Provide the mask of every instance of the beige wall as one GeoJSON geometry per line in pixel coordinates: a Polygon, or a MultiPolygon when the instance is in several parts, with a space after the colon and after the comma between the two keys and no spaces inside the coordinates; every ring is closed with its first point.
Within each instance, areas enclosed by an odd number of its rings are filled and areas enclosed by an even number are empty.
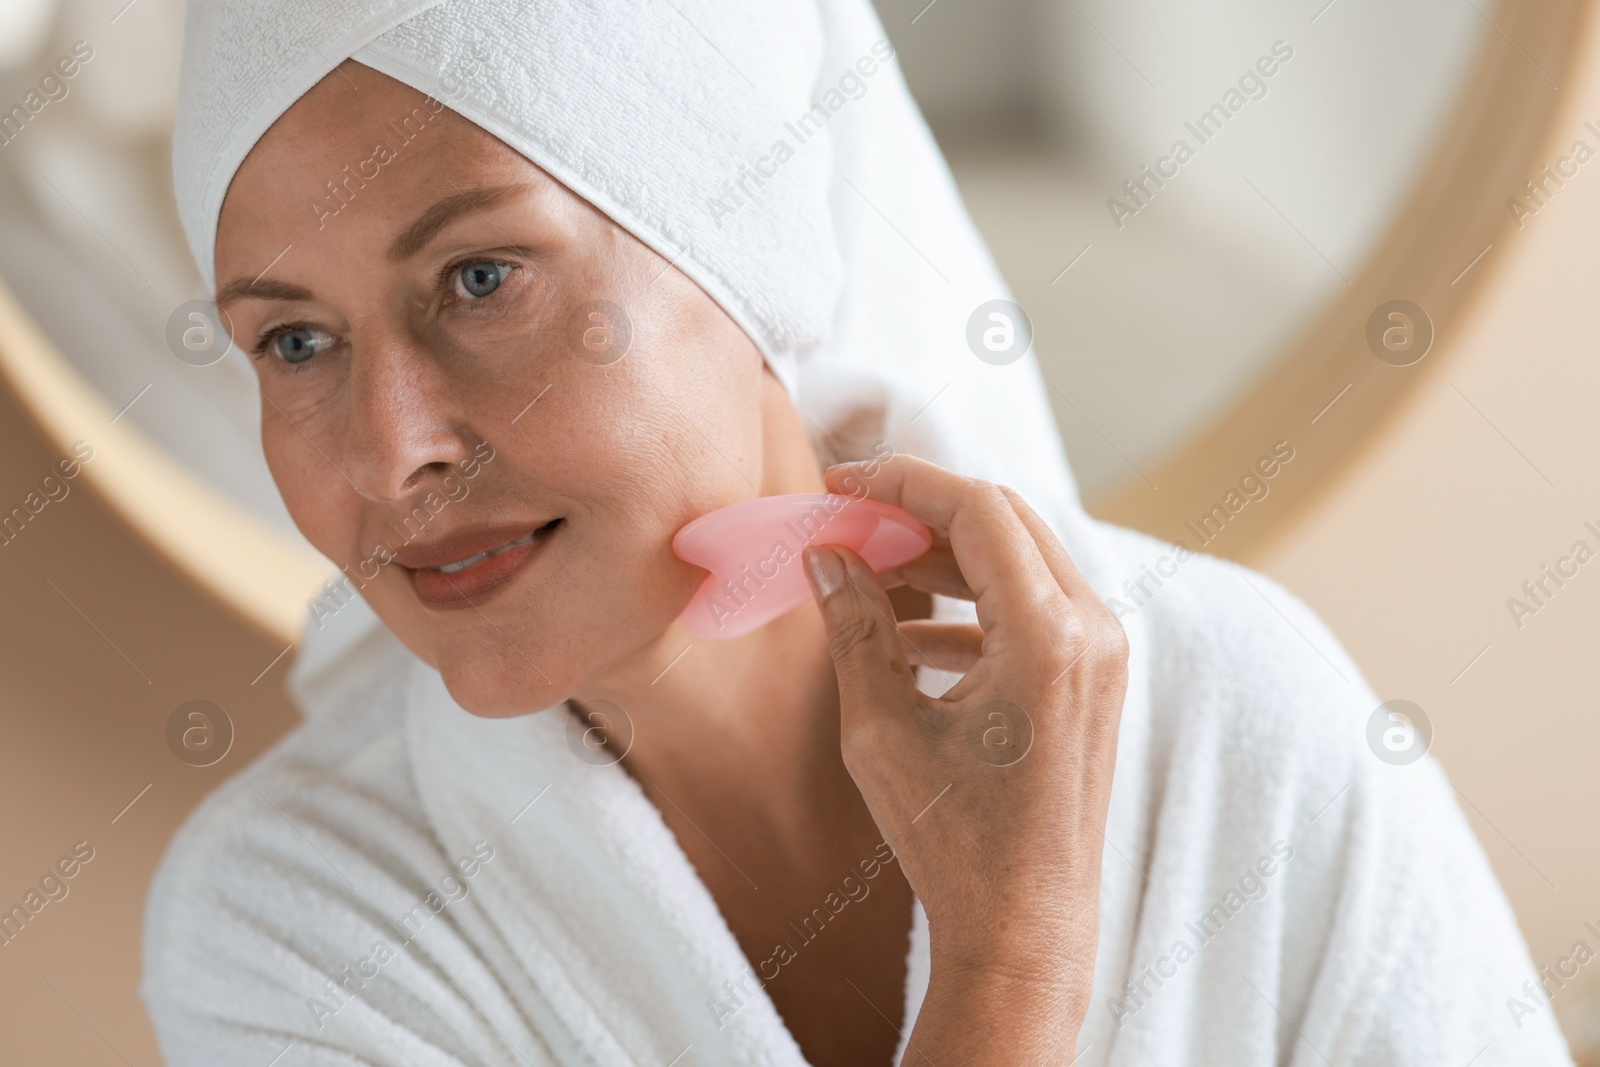
{"type": "MultiPolygon", "coordinates": [[[[1569,178],[1511,240],[1494,247],[1473,270],[1490,272],[1480,302],[1454,335],[1440,337],[1428,359],[1440,362],[1427,386],[1319,502],[1302,514],[1251,562],[1288,585],[1324,616],[1361,663],[1382,699],[1406,698],[1424,707],[1435,728],[1434,746],[1518,914],[1536,964],[1552,963],[1581,938],[1600,950],[1584,921],[1600,922],[1600,668],[1600,539],[1600,495],[1600,314],[1600,157],[1569,178]],[[1506,601],[1581,540],[1598,554],[1561,587],[1536,613],[1515,623],[1506,601]]],[[[1600,123],[1600,28],[1591,25],[1583,56],[1541,162],[1552,164],[1580,138],[1600,151],[1600,137],[1582,127],[1587,118],[1600,123]]],[[[1572,1012],[1584,990],[1600,991],[1600,961],[1557,995],[1557,1010],[1572,1012]]]]}

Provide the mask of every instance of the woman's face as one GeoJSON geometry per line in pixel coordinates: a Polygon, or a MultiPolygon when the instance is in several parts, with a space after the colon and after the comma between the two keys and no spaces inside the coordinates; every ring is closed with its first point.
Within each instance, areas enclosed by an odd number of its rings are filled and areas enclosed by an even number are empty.
{"type": "Polygon", "coordinates": [[[255,146],[233,180],[222,208],[216,250],[219,303],[236,344],[253,356],[263,400],[263,443],[272,474],[300,531],[339,566],[407,647],[440,670],[455,699],[478,715],[506,715],[536,710],[581,693],[586,683],[674,636],[673,621],[704,574],[672,556],[670,538],[685,522],[725,504],[771,491],[774,440],[763,428],[788,401],[746,335],[693,283],[605,216],[491,135],[397,81],[349,61],[291,107],[255,146]]]}

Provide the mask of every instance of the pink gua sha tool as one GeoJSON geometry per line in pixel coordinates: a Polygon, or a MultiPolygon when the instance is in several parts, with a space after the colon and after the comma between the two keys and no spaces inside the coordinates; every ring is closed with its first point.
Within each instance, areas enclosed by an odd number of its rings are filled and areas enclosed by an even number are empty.
{"type": "Polygon", "coordinates": [[[685,525],[673,538],[672,549],[681,560],[711,571],[680,616],[691,635],[721,641],[748,634],[812,598],[800,552],[808,545],[842,545],[854,551],[878,573],[917,559],[933,543],[929,529],[900,508],[877,501],[845,495],[805,493],[756,498],[716,510],[685,525]]]}

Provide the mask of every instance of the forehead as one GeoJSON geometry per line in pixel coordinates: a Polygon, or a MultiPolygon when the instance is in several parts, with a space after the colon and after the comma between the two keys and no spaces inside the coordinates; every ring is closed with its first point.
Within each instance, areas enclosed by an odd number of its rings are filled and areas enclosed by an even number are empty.
{"type": "Polygon", "coordinates": [[[439,198],[468,187],[518,182],[553,185],[537,167],[493,136],[415,88],[349,60],[296,101],[254,145],[231,182],[219,218],[216,254],[219,281],[275,243],[267,258],[292,243],[319,249],[393,230],[439,198]]]}

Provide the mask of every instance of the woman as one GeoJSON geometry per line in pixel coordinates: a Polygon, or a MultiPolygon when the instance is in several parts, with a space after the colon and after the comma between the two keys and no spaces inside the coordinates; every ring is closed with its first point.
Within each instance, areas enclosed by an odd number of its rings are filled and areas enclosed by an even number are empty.
{"type": "Polygon", "coordinates": [[[179,202],[198,263],[259,379],[268,464],[300,529],[348,575],[317,605],[294,683],[309,722],[207,801],[174,842],[149,899],[144,992],[170,1063],[550,1064],[1568,1062],[1549,1015],[1512,1021],[1502,1005],[1533,973],[1508,908],[1433,762],[1391,767],[1366,749],[1361,730],[1378,701],[1320,622],[1265,578],[1090,521],[1079,508],[1032,359],[981,360],[965,334],[1004,293],[864,3],[447,3],[296,5],[225,0],[191,10],[175,157],[179,202]],[[902,505],[936,534],[925,557],[878,577],[847,549],[807,549],[802,557],[816,600],[735,641],[694,641],[678,617],[705,574],[671,554],[673,534],[697,516],[750,497],[829,490],[902,505]],[[1132,613],[1105,604],[1129,580],[1145,583],[1132,613]]]}

